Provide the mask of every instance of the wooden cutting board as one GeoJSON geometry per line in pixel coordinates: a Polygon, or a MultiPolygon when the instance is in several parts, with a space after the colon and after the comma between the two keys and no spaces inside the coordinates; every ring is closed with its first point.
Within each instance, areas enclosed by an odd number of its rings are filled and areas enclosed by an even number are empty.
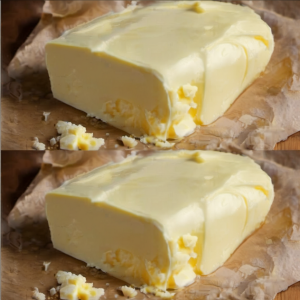
{"type": "MultiPolygon", "coordinates": [[[[278,143],[277,144],[274,150],[300,150],[300,132],[298,132],[291,136],[285,141],[278,143]]],[[[290,299],[292,300],[292,298],[290,299]]],[[[299,154],[300,156],[300,153],[299,154]]]]}

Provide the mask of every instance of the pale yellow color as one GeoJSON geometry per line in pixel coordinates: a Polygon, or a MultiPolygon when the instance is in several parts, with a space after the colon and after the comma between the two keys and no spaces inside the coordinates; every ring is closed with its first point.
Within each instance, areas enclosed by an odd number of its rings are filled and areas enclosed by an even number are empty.
{"type": "Polygon", "coordinates": [[[57,294],[57,292],[55,288],[54,287],[49,290],[50,296],[55,296],[53,295],[57,294]]]}
{"type": "Polygon", "coordinates": [[[243,90],[253,82],[265,68],[269,61],[274,47],[274,42],[270,27],[251,9],[237,5],[212,1],[166,1],[162,3],[158,2],[146,7],[132,6],[120,13],[105,15],[67,32],[61,37],[46,44],[46,59],[53,93],[56,98],[135,136],[154,136],[164,141],[169,138],[178,138],[191,134],[198,125],[206,125],[212,123],[226,111],[243,90]]]}
{"type": "Polygon", "coordinates": [[[125,297],[132,298],[136,296],[137,295],[137,291],[134,288],[126,286],[122,286],[121,289],[122,292],[125,297]]]}
{"type": "Polygon", "coordinates": [[[124,145],[125,146],[129,148],[133,148],[137,145],[137,141],[133,138],[126,136],[122,136],[122,138],[121,139],[124,145]]]}
{"type": "Polygon", "coordinates": [[[140,141],[145,144],[152,144],[156,146],[156,147],[163,148],[171,148],[176,144],[167,141],[163,141],[159,139],[152,136],[144,136],[140,138],[140,141]]]}
{"type": "Polygon", "coordinates": [[[59,134],[61,134],[59,141],[60,143],[60,149],[71,150],[98,150],[104,143],[104,139],[100,138],[94,138],[92,133],[86,133],[86,128],[81,125],[76,125],[69,122],[60,121],[56,124],[56,128],[59,134]]]}
{"type": "Polygon", "coordinates": [[[166,291],[162,291],[154,287],[149,286],[145,286],[141,288],[141,292],[145,294],[152,294],[163,299],[170,299],[174,297],[175,293],[173,293],[166,291]]]}
{"type": "Polygon", "coordinates": [[[153,154],[142,157],[138,155],[129,157],[119,163],[106,165],[65,183],[59,188],[46,194],[46,211],[54,247],[63,252],[83,261],[135,286],[155,287],[159,291],[164,291],[168,288],[176,289],[193,283],[197,274],[209,274],[221,266],[242,242],[246,238],[263,223],[273,201],[274,193],[270,177],[250,158],[227,153],[208,151],[166,151],[153,154]]]}
{"type": "Polygon", "coordinates": [[[32,147],[37,150],[44,150],[46,149],[46,145],[43,143],[39,142],[39,139],[36,137],[35,136],[32,147]]]}
{"type": "Polygon", "coordinates": [[[175,144],[176,143],[171,143],[167,141],[161,141],[157,140],[155,143],[155,146],[161,148],[172,148],[175,144]]]}
{"type": "Polygon", "coordinates": [[[60,290],[60,299],[65,300],[98,300],[104,293],[104,288],[94,288],[92,283],[86,283],[86,278],[81,275],[76,275],[69,272],[59,271],[56,275],[57,282],[61,285],[60,290]]]}
{"type": "Polygon", "coordinates": [[[45,294],[44,294],[40,292],[39,292],[38,288],[35,287],[33,292],[32,293],[32,298],[36,300],[45,300],[46,298],[45,294]]]}

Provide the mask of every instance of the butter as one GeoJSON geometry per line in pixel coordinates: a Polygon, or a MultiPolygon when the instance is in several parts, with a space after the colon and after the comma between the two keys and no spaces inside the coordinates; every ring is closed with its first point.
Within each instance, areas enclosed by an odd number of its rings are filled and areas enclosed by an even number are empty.
{"type": "Polygon", "coordinates": [[[166,291],[161,291],[158,289],[154,287],[149,286],[145,286],[141,288],[140,291],[145,294],[152,294],[163,299],[172,299],[175,295],[175,293],[173,293],[166,291]]]}
{"type": "Polygon", "coordinates": [[[81,275],[76,275],[69,272],[60,271],[56,274],[56,278],[59,284],[61,284],[60,290],[60,299],[67,300],[98,300],[104,293],[104,288],[94,288],[92,283],[86,283],[86,278],[81,275]]]}
{"type": "Polygon", "coordinates": [[[121,289],[122,292],[124,296],[128,298],[132,298],[136,296],[137,295],[137,291],[134,288],[126,286],[122,286],[121,289]]]}
{"type": "Polygon", "coordinates": [[[46,149],[46,145],[43,143],[39,142],[39,139],[36,137],[34,137],[34,139],[32,147],[37,150],[44,150],[46,149]]]}
{"type": "Polygon", "coordinates": [[[270,27],[251,9],[237,5],[212,1],[166,1],[161,3],[157,3],[144,7],[138,5],[130,7],[119,13],[106,15],[95,19],[90,22],[66,32],[60,37],[46,44],[46,61],[54,97],[135,136],[152,136],[161,140],[181,138],[192,133],[198,125],[206,125],[212,123],[226,111],[237,97],[253,82],[265,68],[269,61],[273,51],[274,43],[270,27]]]}
{"type": "Polygon", "coordinates": [[[196,275],[209,274],[222,265],[242,242],[246,238],[263,223],[273,201],[274,193],[270,177],[250,158],[231,154],[209,151],[185,151],[158,152],[144,157],[137,155],[128,157],[120,163],[106,165],[69,181],[46,195],[46,212],[53,244],[56,249],[83,261],[137,287],[154,287],[159,291],[184,287],[194,282],[196,275]]]}
{"type": "MultiPolygon", "coordinates": [[[[56,128],[59,134],[61,134],[59,141],[60,143],[60,149],[71,150],[98,150],[105,143],[103,138],[94,138],[92,133],[86,133],[86,128],[81,125],[76,125],[69,122],[60,121],[56,124],[56,128]]],[[[50,142],[51,144],[51,139],[50,142]]]]}
{"type": "Polygon", "coordinates": [[[125,146],[129,148],[133,148],[137,145],[137,141],[133,138],[126,136],[122,136],[122,138],[121,139],[124,145],[125,146]]]}
{"type": "Polygon", "coordinates": [[[38,288],[35,287],[33,292],[32,293],[32,298],[36,300],[45,300],[46,298],[45,294],[44,294],[40,292],[39,292],[38,288]]]}

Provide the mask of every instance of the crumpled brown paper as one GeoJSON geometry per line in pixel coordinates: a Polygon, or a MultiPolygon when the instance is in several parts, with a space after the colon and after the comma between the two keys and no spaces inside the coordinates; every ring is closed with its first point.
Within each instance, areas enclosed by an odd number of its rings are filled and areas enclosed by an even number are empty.
{"type": "MultiPolygon", "coordinates": [[[[176,143],[175,148],[203,149],[205,148],[214,149],[225,143],[248,149],[273,149],[276,143],[285,139],[294,133],[300,130],[300,53],[300,21],[297,17],[300,6],[297,1],[241,1],[240,3],[251,7],[271,26],[275,39],[275,50],[271,60],[264,74],[251,85],[234,103],[224,115],[211,125],[198,128],[193,134],[176,143]],[[279,15],[284,12],[285,16],[279,15]]],[[[47,41],[57,37],[66,30],[111,10],[119,11],[131,1],[46,1],[43,14],[40,22],[11,62],[8,69],[10,76],[17,79],[9,84],[9,94],[2,100],[2,109],[6,112],[3,116],[3,126],[2,149],[30,149],[32,145],[32,138],[36,136],[49,147],[49,141],[56,133],[53,125],[61,119],[85,126],[90,126],[95,137],[107,138],[106,149],[113,149],[124,132],[116,129],[93,118],[88,118],[84,113],[53,99],[50,89],[49,80],[45,66],[44,53],[44,46],[47,41]],[[51,112],[48,122],[43,121],[42,115],[43,111],[51,112]],[[105,134],[110,133],[109,139],[105,134]],[[13,138],[10,131],[14,133],[13,138]]],[[[147,149],[156,147],[139,143],[137,149],[147,149]]],[[[143,1],[144,4],[152,1],[143,1]]]]}
{"type": "MultiPolygon", "coordinates": [[[[264,225],[245,241],[240,246],[222,267],[209,276],[200,276],[194,284],[176,292],[175,299],[193,300],[240,299],[270,300],[274,298],[276,294],[296,282],[300,280],[300,161],[298,152],[287,151],[283,152],[263,152],[257,151],[252,154],[251,150],[248,154],[257,161],[270,176],[275,188],[275,199],[264,225]]],[[[19,257],[25,257],[29,261],[40,261],[35,263],[35,269],[29,266],[25,267],[23,262],[17,263],[17,270],[22,273],[20,266],[26,269],[30,277],[27,283],[20,284],[20,290],[24,290],[33,284],[37,286],[43,291],[55,284],[54,278],[41,271],[42,260],[52,260],[51,274],[55,274],[60,269],[84,274],[97,287],[105,287],[106,282],[110,283],[107,296],[108,300],[113,298],[122,282],[95,269],[85,267],[85,264],[53,249],[50,243],[49,233],[45,234],[40,224],[46,224],[44,208],[44,193],[60,185],[66,180],[83,173],[110,161],[118,161],[127,156],[129,152],[119,151],[80,152],[51,151],[45,153],[43,165],[40,172],[24,194],[19,200],[9,216],[8,220],[10,225],[19,229],[30,226],[36,226],[36,230],[31,232],[31,241],[34,237],[34,246],[23,239],[23,247],[21,242],[22,238],[15,233],[7,237],[8,242],[20,251],[24,247],[26,253],[20,252],[19,257]],[[43,280],[39,282],[38,277],[42,276],[43,280]],[[42,233],[42,237],[38,238],[42,233]]],[[[5,248],[4,256],[16,259],[17,255],[5,248]]],[[[150,155],[149,151],[140,151],[138,155],[150,155]]],[[[144,299],[143,294],[139,293],[137,299],[144,299]]],[[[8,274],[4,271],[4,278],[8,274]]],[[[149,296],[150,300],[156,297],[149,296]]]]}

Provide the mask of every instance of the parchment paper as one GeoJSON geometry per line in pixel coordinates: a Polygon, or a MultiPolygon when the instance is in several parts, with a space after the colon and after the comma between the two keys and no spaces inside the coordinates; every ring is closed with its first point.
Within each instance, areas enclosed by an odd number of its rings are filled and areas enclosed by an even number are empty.
{"type": "MultiPolygon", "coordinates": [[[[267,300],[273,299],[277,293],[300,280],[300,161],[298,152],[272,152],[248,151],[249,155],[254,158],[271,177],[275,188],[275,199],[264,225],[245,241],[234,253],[224,265],[211,275],[199,277],[194,284],[176,292],[175,299],[181,300],[244,299],[267,300]]],[[[116,290],[123,282],[92,268],[87,268],[84,263],[70,257],[53,249],[50,238],[44,211],[44,196],[45,192],[60,185],[65,180],[99,166],[109,161],[119,161],[129,154],[129,152],[115,151],[83,152],[47,151],[43,159],[44,163],[39,174],[15,206],[8,218],[9,225],[18,229],[6,235],[2,252],[3,262],[2,276],[4,284],[5,299],[14,299],[18,295],[27,295],[28,299],[31,293],[30,288],[36,286],[44,293],[53,286],[57,286],[53,275],[59,270],[65,270],[86,276],[89,282],[93,282],[95,287],[103,287],[107,290],[105,299],[114,299],[114,294],[122,295],[116,290]],[[48,272],[42,271],[42,261],[52,261],[48,272]],[[11,287],[11,283],[15,285],[15,291],[11,287]]],[[[157,299],[153,296],[146,296],[139,292],[136,299],[157,299]]],[[[138,155],[149,155],[149,151],[140,151],[138,155]]]]}
{"type": "MultiPolygon", "coordinates": [[[[192,149],[214,149],[225,143],[248,149],[273,149],[276,143],[285,139],[290,135],[300,130],[300,53],[300,22],[299,17],[300,5],[299,1],[243,1],[239,3],[252,7],[270,26],[274,35],[276,44],[274,54],[266,70],[234,103],[225,115],[209,126],[203,126],[199,128],[190,136],[176,143],[175,149],[187,148],[192,149]]],[[[89,132],[93,132],[95,137],[101,137],[106,139],[105,149],[115,149],[116,144],[122,145],[118,141],[124,132],[93,118],[88,118],[86,114],[62,103],[52,97],[44,59],[44,46],[47,41],[57,37],[67,29],[103,14],[110,10],[119,11],[130,2],[128,1],[46,1],[40,22],[24,44],[15,55],[8,68],[9,74],[13,79],[6,86],[6,91],[2,101],[2,149],[31,149],[33,137],[38,137],[40,141],[50,146],[49,141],[56,133],[54,126],[59,119],[86,126],[89,132]],[[47,122],[43,120],[43,111],[51,112],[47,122]]],[[[151,149],[156,147],[149,145],[145,145],[139,142],[137,149],[151,149]]],[[[144,5],[151,1],[143,1],[144,5]]]]}

